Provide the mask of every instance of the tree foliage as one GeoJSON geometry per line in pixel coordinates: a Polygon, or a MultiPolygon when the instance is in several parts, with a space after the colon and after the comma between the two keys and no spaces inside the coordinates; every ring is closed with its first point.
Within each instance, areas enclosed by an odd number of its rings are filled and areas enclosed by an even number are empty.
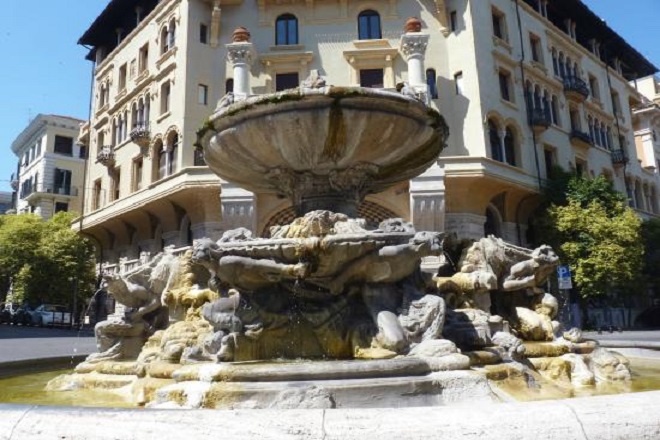
{"type": "Polygon", "coordinates": [[[641,236],[641,221],[632,209],[626,205],[624,196],[616,191],[608,180],[601,176],[594,179],[587,179],[559,170],[555,170],[544,194],[545,202],[533,221],[535,230],[544,232],[536,239],[551,245],[558,253],[563,263],[570,266],[576,286],[583,297],[602,295],[614,289],[629,290],[638,278],[642,268],[644,249],[641,236]]]}
{"type": "Polygon", "coordinates": [[[647,282],[657,293],[660,292],[660,219],[650,219],[642,223],[642,237],[645,248],[645,252],[643,272],[647,282]]]}
{"type": "Polygon", "coordinates": [[[80,301],[90,296],[94,280],[94,251],[91,243],[70,228],[73,214],[61,212],[45,222],[37,216],[28,214],[3,216],[0,220],[0,278],[5,286],[9,286],[9,280],[13,279],[15,300],[28,302],[34,305],[44,302],[71,305],[76,290],[80,301]]]}

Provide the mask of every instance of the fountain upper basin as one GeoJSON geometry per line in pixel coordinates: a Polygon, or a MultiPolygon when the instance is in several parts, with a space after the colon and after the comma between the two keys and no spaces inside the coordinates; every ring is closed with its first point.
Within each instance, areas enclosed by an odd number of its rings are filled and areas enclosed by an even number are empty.
{"type": "Polygon", "coordinates": [[[201,142],[205,147],[205,158],[211,170],[223,178],[254,192],[268,192],[290,197],[300,214],[316,209],[327,209],[352,215],[354,207],[368,194],[379,192],[390,186],[417,176],[433,164],[444,147],[448,132],[445,121],[439,113],[417,99],[397,93],[373,89],[334,87],[329,86],[318,89],[297,89],[254,97],[228,105],[221,103],[202,134],[201,142]]]}

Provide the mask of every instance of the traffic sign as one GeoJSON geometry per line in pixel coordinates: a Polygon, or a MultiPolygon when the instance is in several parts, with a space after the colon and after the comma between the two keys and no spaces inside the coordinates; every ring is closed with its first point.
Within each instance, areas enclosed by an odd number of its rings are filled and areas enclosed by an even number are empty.
{"type": "Polygon", "coordinates": [[[559,289],[565,290],[572,289],[572,285],[571,274],[569,266],[557,266],[557,272],[559,284],[559,289]]]}

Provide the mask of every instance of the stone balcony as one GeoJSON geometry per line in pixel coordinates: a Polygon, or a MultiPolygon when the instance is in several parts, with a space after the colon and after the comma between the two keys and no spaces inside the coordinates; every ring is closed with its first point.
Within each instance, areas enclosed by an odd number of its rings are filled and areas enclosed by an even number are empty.
{"type": "Polygon", "coordinates": [[[131,130],[130,135],[131,141],[139,146],[143,156],[148,156],[148,150],[151,140],[151,136],[150,131],[148,125],[143,124],[139,124],[131,130]]]}
{"type": "Polygon", "coordinates": [[[114,166],[115,162],[115,155],[114,146],[108,145],[104,145],[100,150],[97,156],[97,162],[109,168],[114,166]]]}

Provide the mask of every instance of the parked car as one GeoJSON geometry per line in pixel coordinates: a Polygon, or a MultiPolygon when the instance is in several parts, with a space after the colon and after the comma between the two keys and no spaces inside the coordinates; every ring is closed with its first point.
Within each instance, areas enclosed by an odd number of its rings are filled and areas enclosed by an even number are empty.
{"type": "Polygon", "coordinates": [[[11,320],[12,324],[16,325],[20,324],[26,326],[32,324],[32,308],[28,305],[22,305],[17,309],[13,315],[11,320]]]}
{"type": "Polygon", "coordinates": [[[42,304],[33,311],[31,313],[31,318],[32,324],[41,326],[69,325],[71,317],[65,306],[48,304],[42,304]]]}
{"type": "Polygon", "coordinates": [[[0,310],[0,323],[11,323],[14,315],[19,307],[19,304],[15,303],[7,303],[2,305],[2,307],[0,310]]]}

